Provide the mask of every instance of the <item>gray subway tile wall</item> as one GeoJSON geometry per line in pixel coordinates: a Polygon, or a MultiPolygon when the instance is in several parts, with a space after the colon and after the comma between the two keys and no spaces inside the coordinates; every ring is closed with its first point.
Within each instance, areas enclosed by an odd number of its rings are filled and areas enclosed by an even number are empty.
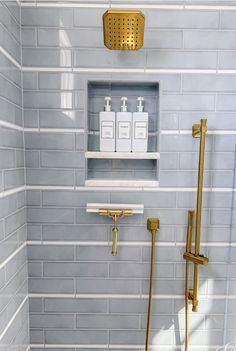
{"type": "MultiPolygon", "coordinates": [[[[9,345],[8,349],[26,350],[28,346],[28,292],[30,317],[29,321],[31,350],[42,351],[117,350],[143,350],[145,336],[150,257],[150,236],[146,229],[147,216],[160,217],[161,227],[158,232],[155,265],[153,313],[151,339],[156,351],[180,351],[184,338],[184,265],[182,257],[184,251],[188,208],[196,205],[196,193],[199,141],[191,138],[191,127],[204,115],[207,119],[210,132],[207,136],[206,151],[205,190],[203,200],[202,252],[210,258],[210,266],[200,272],[200,312],[190,316],[190,350],[208,351],[229,342],[235,342],[232,325],[235,321],[235,268],[234,249],[235,220],[232,214],[235,153],[235,71],[222,74],[218,70],[235,70],[235,11],[217,8],[224,2],[184,1],[185,5],[198,5],[195,9],[145,8],[146,23],[144,48],[137,52],[115,52],[104,49],[102,34],[102,15],[105,9],[86,1],[77,4],[72,2],[39,4],[25,2],[21,7],[15,1],[0,1],[0,122],[0,189],[4,196],[0,198],[0,256],[4,266],[0,271],[1,284],[0,297],[0,342],[9,345]],[[150,115],[150,132],[155,133],[161,125],[159,176],[160,189],[96,189],[84,187],[87,173],[93,177],[115,178],[120,174],[129,177],[156,177],[156,165],[149,161],[127,163],[121,160],[85,161],[84,150],[98,148],[98,111],[103,109],[103,96],[111,92],[106,85],[89,96],[91,104],[87,112],[87,80],[121,80],[159,83],[160,122],[154,100],[150,95],[146,106],[150,115]],[[110,245],[112,224],[110,220],[86,213],[86,202],[141,203],[145,205],[145,214],[120,221],[118,256],[112,257],[110,245]],[[92,132],[87,141],[87,127],[92,132]],[[27,238],[28,271],[26,257],[26,242],[27,238]],[[23,73],[21,78],[21,45],[23,73]],[[10,319],[10,326],[5,330],[10,319]]],[[[114,107],[119,108],[118,97],[124,92],[118,87],[114,87],[114,107]]],[[[155,148],[156,136],[151,135],[150,149],[155,148]]],[[[126,88],[125,92],[132,99],[133,91],[126,88]]],[[[183,5],[183,0],[175,0],[174,5],[183,5]]],[[[164,4],[159,1],[150,1],[151,4],[164,4]]],[[[151,94],[141,88],[140,94],[151,94]]]]}
{"type": "Polygon", "coordinates": [[[1,226],[0,243],[0,278],[1,282],[0,287],[0,350],[14,350],[25,351],[29,348],[28,297],[28,285],[27,252],[26,244],[27,236],[26,211],[25,173],[24,152],[23,119],[23,109],[22,100],[23,86],[21,76],[21,35],[20,6],[18,1],[0,1],[0,119],[1,123],[0,130],[0,168],[1,180],[0,219],[1,226]],[[11,124],[16,127],[13,130],[11,124]],[[14,191],[17,187],[20,191],[14,191]]]}
{"type": "MultiPolygon", "coordinates": [[[[197,123],[202,115],[207,117],[210,130],[228,131],[235,129],[234,75],[207,74],[208,70],[233,68],[233,54],[234,45],[232,41],[234,25],[229,22],[230,12],[214,10],[144,10],[147,19],[144,47],[140,52],[112,52],[103,48],[102,35],[102,15],[104,10],[100,8],[40,8],[26,7],[22,9],[23,33],[23,63],[34,72],[24,72],[25,126],[31,128],[60,128],[61,132],[25,132],[27,172],[27,184],[49,186],[57,185],[74,187],[83,185],[86,169],[83,153],[86,148],[83,134],[77,134],[69,128],[86,128],[86,79],[116,79],[160,82],[161,128],[175,133],[161,135],[160,186],[170,189],[155,192],[144,190],[123,191],[82,189],[72,190],[28,190],[28,238],[30,242],[28,249],[29,260],[30,322],[32,344],[49,344],[63,351],[65,346],[74,351],[77,344],[90,344],[91,349],[95,349],[97,344],[125,350],[131,344],[135,350],[142,349],[145,335],[150,254],[150,240],[145,223],[148,216],[158,216],[161,221],[161,228],[157,238],[158,243],[155,270],[154,293],[163,297],[154,299],[151,343],[159,350],[179,351],[184,337],[184,300],[178,296],[184,294],[184,265],[182,259],[184,247],[188,207],[195,207],[197,191],[185,188],[196,188],[197,178],[198,140],[193,140],[189,134],[178,134],[179,130],[190,131],[193,123],[197,123]],[[123,203],[129,200],[145,205],[145,215],[120,222],[118,257],[112,257],[108,243],[111,239],[111,223],[106,219],[85,213],[86,202],[100,202],[123,203]],[[58,72],[63,69],[109,69],[112,73],[58,72]],[[171,69],[177,72],[161,73],[132,73],[131,69],[171,69]],[[207,70],[201,74],[184,74],[177,71],[182,69],[207,70]],[[117,69],[127,69],[126,73],[111,71],[117,69]],[[57,72],[50,72],[50,67],[59,68],[57,72]],[[83,182],[78,184],[76,179],[79,174],[83,182]],[[46,66],[49,72],[42,72],[46,66]]],[[[221,192],[204,192],[203,211],[203,252],[208,255],[212,263],[206,271],[201,270],[200,293],[210,297],[201,299],[200,315],[191,314],[191,345],[205,351],[209,345],[222,345],[223,339],[225,305],[221,298],[214,305],[210,296],[226,294],[227,284],[226,275],[230,235],[230,218],[233,193],[227,190],[233,186],[235,136],[214,134],[207,137],[205,187],[223,188],[221,192]],[[219,250],[218,243],[227,244],[219,250]]],[[[121,167],[152,170],[151,164],[133,165],[118,161],[101,161],[91,160],[88,165],[106,178],[109,174],[116,178],[121,167]]],[[[89,107],[88,125],[91,131],[98,132],[98,121],[96,111],[103,108],[102,99],[95,95],[89,107]]],[[[150,109],[150,129],[156,131],[156,111],[150,109]]],[[[97,149],[97,136],[89,139],[89,147],[97,149]]],[[[106,88],[95,93],[106,95],[106,88]]],[[[47,350],[47,346],[41,347],[35,350],[47,350]]]]}

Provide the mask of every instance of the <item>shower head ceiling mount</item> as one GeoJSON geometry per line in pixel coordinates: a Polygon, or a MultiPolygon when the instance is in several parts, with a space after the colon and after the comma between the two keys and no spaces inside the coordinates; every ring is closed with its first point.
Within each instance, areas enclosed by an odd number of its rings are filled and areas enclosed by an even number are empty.
{"type": "Polygon", "coordinates": [[[145,18],[142,12],[138,10],[107,10],[103,16],[103,26],[104,40],[104,44],[108,49],[115,50],[138,50],[143,47],[144,26],[145,22],[145,18]]]}

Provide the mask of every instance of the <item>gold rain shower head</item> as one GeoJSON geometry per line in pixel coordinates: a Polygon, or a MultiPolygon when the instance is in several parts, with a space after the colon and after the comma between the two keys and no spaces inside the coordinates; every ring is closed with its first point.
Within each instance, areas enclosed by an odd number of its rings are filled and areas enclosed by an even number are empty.
{"type": "Polygon", "coordinates": [[[142,12],[138,10],[107,10],[103,15],[103,26],[104,40],[104,44],[108,49],[115,50],[138,50],[143,47],[144,26],[145,22],[145,18],[142,12]]]}

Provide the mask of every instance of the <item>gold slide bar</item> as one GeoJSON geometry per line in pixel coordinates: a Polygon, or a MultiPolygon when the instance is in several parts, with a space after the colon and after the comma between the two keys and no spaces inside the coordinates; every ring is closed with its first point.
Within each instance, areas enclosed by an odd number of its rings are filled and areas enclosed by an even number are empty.
{"type": "Polygon", "coordinates": [[[188,331],[189,327],[188,318],[189,320],[188,311],[188,307],[189,299],[192,303],[192,311],[197,313],[198,309],[199,271],[199,265],[207,266],[209,259],[200,254],[201,232],[202,204],[203,181],[204,171],[205,145],[206,136],[207,128],[207,119],[201,119],[201,124],[193,125],[192,130],[192,136],[195,138],[200,138],[199,162],[198,169],[198,182],[196,214],[195,237],[195,246],[194,253],[192,253],[192,237],[194,218],[194,210],[189,210],[188,215],[188,223],[186,245],[186,251],[183,256],[186,262],[185,295],[185,330],[186,334],[185,341],[185,351],[189,350],[188,349],[189,340],[188,331]],[[189,265],[191,261],[194,265],[194,270],[193,289],[189,289],[189,265]]]}
{"type": "MultiPolygon", "coordinates": [[[[206,123],[207,125],[207,119],[201,119],[201,125],[194,125],[192,132],[193,137],[200,137],[200,144],[198,174],[198,181],[197,202],[196,217],[195,240],[195,255],[197,258],[200,254],[201,229],[202,207],[202,203],[203,181],[204,169],[205,147],[205,143],[207,128],[206,123]]],[[[193,289],[192,312],[198,312],[198,294],[199,272],[199,266],[196,262],[194,265],[194,285],[193,289]]]]}

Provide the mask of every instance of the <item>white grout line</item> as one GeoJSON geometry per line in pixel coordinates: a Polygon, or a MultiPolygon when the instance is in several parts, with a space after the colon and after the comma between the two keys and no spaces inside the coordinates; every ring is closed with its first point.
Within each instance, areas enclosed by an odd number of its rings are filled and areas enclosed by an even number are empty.
{"type": "MultiPolygon", "coordinates": [[[[27,243],[28,246],[63,246],[103,246],[108,247],[112,245],[112,242],[102,241],[62,241],[64,240],[58,241],[54,241],[38,240],[32,241],[28,240],[27,243]]],[[[236,242],[229,243],[225,242],[205,242],[201,243],[202,247],[236,247],[236,242]]],[[[138,246],[147,247],[151,246],[151,243],[147,241],[120,241],[118,246],[138,246]]],[[[158,242],[154,245],[157,247],[185,247],[186,243],[184,242],[158,242]]]]}
{"type": "Polygon", "coordinates": [[[33,186],[26,186],[26,190],[69,190],[67,191],[71,190],[75,190],[75,187],[71,186],[44,186],[38,185],[40,186],[35,185],[33,186]]]}
{"type": "Polygon", "coordinates": [[[236,74],[236,70],[232,70],[228,69],[226,70],[218,70],[218,73],[221,74],[236,74]]]}
{"type": "Polygon", "coordinates": [[[11,195],[14,194],[21,192],[26,190],[26,186],[22,186],[20,187],[19,187],[8,190],[0,192],[0,198],[3,198],[11,195]]]}
{"type": "MultiPolygon", "coordinates": [[[[108,344],[29,344],[32,349],[36,348],[59,349],[57,350],[64,349],[62,350],[67,349],[73,348],[80,349],[113,349],[122,349],[126,350],[128,349],[132,350],[133,349],[137,350],[138,349],[144,349],[146,345],[142,344],[112,344],[114,345],[108,344]]],[[[191,349],[195,349],[198,350],[204,348],[205,351],[208,350],[219,350],[219,345],[204,345],[198,344],[200,345],[191,345],[191,349]]],[[[161,345],[161,348],[169,350],[170,348],[175,349],[181,349],[182,345],[176,345],[170,344],[168,345],[161,345]]],[[[156,347],[159,351],[160,345],[149,345],[149,349],[151,349],[155,351],[156,347]]]]}
{"type": "MultiPolygon", "coordinates": [[[[236,10],[236,7],[232,5],[184,5],[174,4],[170,5],[146,4],[142,3],[138,4],[129,4],[125,2],[118,4],[112,4],[111,8],[132,8],[149,9],[172,10],[229,10],[236,10]]],[[[109,8],[109,5],[105,3],[98,3],[94,2],[89,4],[83,3],[70,2],[56,3],[52,1],[51,2],[46,2],[21,2],[21,7],[71,7],[94,8],[109,8]]]]}
{"type": "Polygon", "coordinates": [[[236,75],[236,70],[226,70],[204,69],[152,69],[142,68],[138,69],[126,68],[87,68],[79,67],[75,68],[69,67],[41,67],[35,66],[27,67],[23,66],[22,69],[25,72],[64,72],[69,73],[67,72],[88,73],[140,73],[145,74],[143,73],[150,74],[216,74],[220,75],[229,74],[236,75]]]}
{"type": "Polygon", "coordinates": [[[87,73],[85,72],[104,73],[145,73],[145,69],[125,68],[73,68],[73,71],[76,72],[87,73]]]}
{"type": "MultiPolygon", "coordinates": [[[[183,135],[191,135],[192,133],[192,131],[190,130],[163,130],[162,129],[161,134],[166,135],[174,135],[178,134],[183,135]]],[[[208,129],[207,134],[212,135],[236,135],[236,130],[209,130],[208,129]]]]}
{"type": "Polygon", "coordinates": [[[28,298],[28,296],[26,296],[14,314],[1,334],[0,335],[0,341],[1,341],[11,325],[14,321],[14,320],[24,305],[28,298]]]}
{"type": "Polygon", "coordinates": [[[55,297],[64,298],[76,298],[76,294],[64,294],[42,293],[29,293],[28,296],[30,298],[36,298],[40,297],[51,298],[57,298],[55,297]]]}
{"type": "MultiPolygon", "coordinates": [[[[85,191],[104,191],[104,189],[107,191],[137,191],[137,188],[133,187],[128,188],[124,187],[118,187],[114,188],[110,187],[88,187],[84,186],[84,187],[62,186],[51,186],[31,185],[27,185],[25,190],[64,190],[85,191]]],[[[148,191],[163,192],[196,192],[197,190],[197,186],[196,188],[192,187],[159,187],[155,188],[138,188],[138,190],[148,191]]],[[[236,188],[203,188],[204,193],[205,192],[232,192],[236,191],[236,188]]]]}
{"type": "Polygon", "coordinates": [[[109,5],[107,4],[97,4],[93,4],[77,3],[72,1],[71,4],[68,0],[68,2],[61,3],[45,2],[21,2],[21,6],[24,7],[48,7],[69,8],[106,8],[104,9],[109,8],[109,5]]]}
{"type": "Polygon", "coordinates": [[[49,133],[85,133],[85,130],[82,128],[42,128],[38,127],[40,128],[24,128],[24,132],[33,132],[38,133],[42,132],[49,133]]]}
{"type": "Polygon", "coordinates": [[[9,54],[0,44],[0,52],[8,59],[20,70],[22,69],[22,66],[10,55],[12,54],[9,54]]]}
{"type": "MultiPolygon", "coordinates": [[[[110,299],[148,299],[149,295],[147,294],[61,294],[53,293],[49,294],[45,293],[29,293],[28,297],[31,298],[71,298],[78,299],[76,298],[85,299],[105,299],[103,298],[110,299]]],[[[218,295],[201,294],[198,296],[202,299],[218,300],[227,299],[235,300],[236,299],[236,295],[228,295],[224,294],[218,295]]],[[[184,298],[184,294],[154,294],[152,299],[180,299],[184,298]]]]}
{"type": "MultiPolygon", "coordinates": [[[[145,345],[141,344],[137,345],[130,345],[116,344],[114,345],[109,345],[109,349],[123,349],[121,348],[130,349],[141,349],[139,348],[145,349],[145,345]]],[[[212,346],[207,345],[203,345],[199,344],[200,345],[191,345],[191,349],[195,349],[198,350],[204,348],[205,351],[208,350],[215,350],[213,351],[219,350],[219,345],[210,345],[212,346]]],[[[168,345],[161,345],[162,350],[163,349],[167,349],[167,351],[171,349],[179,350],[182,349],[183,345],[174,345],[171,343],[168,345]]],[[[155,348],[160,349],[160,345],[156,344],[157,345],[149,345],[149,348],[154,350],[155,351],[155,348]]]]}
{"type": "Polygon", "coordinates": [[[25,241],[21,246],[10,255],[9,255],[7,259],[0,264],[0,269],[1,269],[11,261],[25,246],[26,248],[27,243],[25,241]]]}
{"type": "Polygon", "coordinates": [[[52,349],[50,348],[57,350],[55,349],[60,349],[62,348],[63,350],[69,348],[73,348],[94,349],[104,349],[104,348],[108,349],[110,345],[106,344],[66,344],[62,343],[64,344],[30,344],[31,348],[43,348],[52,349]]]}
{"type": "MultiPolygon", "coordinates": [[[[38,133],[42,132],[67,133],[85,133],[85,129],[81,128],[42,128],[38,127],[40,128],[24,128],[24,131],[27,132],[38,133]]],[[[193,131],[189,130],[163,130],[162,129],[161,134],[166,135],[191,135],[193,131]]],[[[209,130],[208,129],[207,134],[212,135],[236,135],[236,130],[209,130]]],[[[11,124],[13,129],[23,130],[23,128],[3,121],[4,125],[9,128],[11,128],[11,124]]],[[[1,120],[0,123],[1,125],[1,120]]],[[[91,133],[94,134],[96,133],[91,133]]]]}
{"type": "MultiPolygon", "coordinates": [[[[121,191],[137,191],[168,192],[196,192],[198,188],[188,188],[182,187],[184,188],[178,187],[179,188],[174,187],[170,188],[164,187],[158,188],[141,188],[131,187],[127,188],[125,187],[115,187],[117,188],[109,187],[89,187],[83,186],[85,187],[63,186],[56,186],[44,185],[46,186],[38,185],[30,185],[26,186],[23,186],[0,192],[0,199],[26,190],[31,190],[54,191],[79,191],[83,192],[89,191],[93,192],[98,191],[121,191]]],[[[236,188],[203,188],[203,192],[225,192],[227,193],[236,191],[236,188]]]]}
{"type": "Polygon", "coordinates": [[[236,6],[234,5],[184,5],[185,7],[185,9],[196,10],[231,10],[229,11],[233,10],[236,11],[236,6]]]}
{"type": "Polygon", "coordinates": [[[215,69],[145,69],[145,73],[150,74],[177,74],[175,73],[182,74],[216,74],[220,72],[215,69]]]}
{"type": "Polygon", "coordinates": [[[8,122],[3,120],[0,120],[0,126],[10,129],[12,129],[16,130],[21,131],[23,132],[24,128],[21,126],[17,125],[13,123],[8,122]]]}
{"type": "Polygon", "coordinates": [[[68,67],[63,68],[59,67],[24,67],[23,65],[22,70],[24,72],[30,72],[34,71],[45,72],[71,72],[73,71],[72,68],[66,68],[68,67]]]}

